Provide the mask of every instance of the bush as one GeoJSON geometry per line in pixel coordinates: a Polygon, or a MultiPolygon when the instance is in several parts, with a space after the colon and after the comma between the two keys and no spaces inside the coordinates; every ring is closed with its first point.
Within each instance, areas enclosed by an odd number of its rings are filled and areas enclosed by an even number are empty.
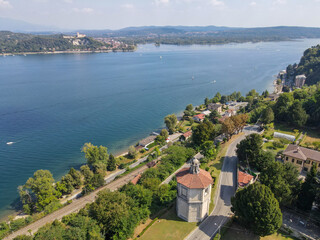
{"type": "Polygon", "coordinates": [[[275,149],[279,148],[283,148],[284,146],[284,144],[279,141],[274,141],[272,144],[275,149]]]}
{"type": "Polygon", "coordinates": [[[119,165],[119,169],[124,169],[126,166],[126,164],[122,163],[119,165]]]}

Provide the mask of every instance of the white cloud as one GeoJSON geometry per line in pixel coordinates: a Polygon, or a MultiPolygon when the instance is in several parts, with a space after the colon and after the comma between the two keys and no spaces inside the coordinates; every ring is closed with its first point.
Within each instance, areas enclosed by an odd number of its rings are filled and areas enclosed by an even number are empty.
{"type": "Polygon", "coordinates": [[[256,6],[258,4],[256,2],[252,1],[250,4],[250,6],[256,6]]]}
{"type": "Polygon", "coordinates": [[[221,7],[225,5],[226,4],[222,1],[216,0],[211,0],[210,3],[212,5],[217,7],[221,7]]]}
{"type": "Polygon", "coordinates": [[[121,7],[127,9],[133,9],[134,7],[134,5],[132,4],[122,4],[121,7]]]}
{"type": "Polygon", "coordinates": [[[89,13],[87,14],[92,13],[95,11],[91,8],[73,8],[73,10],[72,8],[73,12],[82,13],[89,13]]]}
{"type": "Polygon", "coordinates": [[[170,2],[170,0],[156,0],[154,1],[155,5],[160,6],[161,5],[165,5],[165,6],[169,4],[170,2]]]}
{"type": "Polygon", "coordinates": [[[283,5],[287,3],[287,0],[275,0],[273,3],[273,5],[283,5]]]}
{"type": "Polygon", "coordinates": [[[7,9],[12,8],[12,6],[9,1],[4,0],[0,0],[0,9],[7,9]]]}
{"type": "Polygon", "coordinates": [[[62,0],[66,3],[73,3],[73,0],[62,0]]]}

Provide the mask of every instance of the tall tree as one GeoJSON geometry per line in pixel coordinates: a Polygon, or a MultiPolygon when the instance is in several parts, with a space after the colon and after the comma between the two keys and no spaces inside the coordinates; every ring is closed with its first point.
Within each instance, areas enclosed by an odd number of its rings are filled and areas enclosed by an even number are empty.
{"type": "Polygon", "coordinates": [[[233,134],[235,133],[236,129],[235,125],[234,124],[234,123],[231,118],[229,118],[225,119],[222,123],[222,132],[226,135],[227,139],[230,139],[233,134]]]}
{"type": "Polygon", "coordinates": [[[106,165],[108,157],[107,148],[102,146],[94,146],[93,144],[89,143],[85,143],[83,147],[82,148],[82,152],[86,153],[85,154],[85,158],[87,159],[87,162],[91,167],[94,163],[101,162],[106,165]]]}
{"type": "Polygon", "coordinates": [[[231,200],[232,206],[231,210],[234,212],[236,219],[243,225],[247,227],[260,236],[264,236],[272,234],[280,228],[282,224],[282,214],[277,200],[271,190],[266,186],[257,182],[237,192],[231,200]]]}
{"type": "Polygon", "coordinates": [[[260,150],[262,149],[262,143],[263,145],[262,137],[258,134],[254,133],[249,135],[237,145],[237,149],[236,151],[239,161],[250,164],[250,167],[256,167],[257,165],[256,160],[260,154],[260,150]]]}
{"type": "Polygon", "coordinates": [[[282,94],[281,94],[273,108],[274,112],[275,118],[277,121],[286,121],[288,118],[288,111],[293,101],[293,97],[292,94],[288,93],[284,93],[282,94]]]}
{"type": "Polygon", "coordinates": [[[302,185],[301,191],[299,194],[297,205],[300,209],[307,211],[311,210],[313,202],[314,202],[316,197],[317,191],[317,166],[314,164],[311,169],[308,173],[304,183],[302,185]]]}
{"type": "Polygon", "coordinates": [[[303,109],[302,104],[300,101],[295,101],[289,109],[288,116],[289,114],[289,118],[293,124],[299,127],[300,127],[304,126],[308,119],[308,116],[305,110],[303,109]]]}
{"type": "Polygon", "coordinates": [[[116,161],[115,157],[111,154],[109,156],[108,166],[107,164],[107,170],[110,171],[114,171],[116,168],[116,161]]]}
{"type": "Polygon", "coordinates": [[[202,145],[205,142],[209,140],[214,140],[218,133],[216,130],[215,126],[210,122],[208,121],[204,121],[204,122],[199,124],[193,131],[192,139],[193,139],[194,144],[196,144],[198,146],[202,145]]]}
{"type": "Polygon", "coordinates": [[[54,186],[54,179],[50,171],[46,170],[39,170],[34,173],[33,177],[29,178],[25,184],[21,187],[19,189],[22,202],[25,205],[24,208],[29,210],[31,214],[36,211],[42,211],[47,206],[51,203],[57,201],[57,195],[59,194],[56,190],[54,186]]]}
{"type": "Polygon", "coordinates": [[[262,111],[261,118],[260,118],[262,123],[267,124],[268,124],[274,121],[274,115],[273,111],[271,107],[268,107],[266,108],[262,111]]]}
{"type": "Polygon", "coordinates": [[[177,123],[177,118],[175,114],[171,114],[171,115],[166,116],[164,120],[165,123],[167,128],[168,128],[170,134],[173,134],[175,130],[177,123]]]}

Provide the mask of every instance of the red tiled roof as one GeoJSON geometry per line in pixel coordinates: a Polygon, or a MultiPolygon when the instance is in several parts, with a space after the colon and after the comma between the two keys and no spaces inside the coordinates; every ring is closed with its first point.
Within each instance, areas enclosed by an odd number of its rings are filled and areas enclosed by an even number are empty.
{"type": "Polygon", "coordinates": [[[320,161],[320,152],[315,150],[313,150],[299,146],[291,144],[289,144],[285,151],[283,153],[284,155],[304,160],[310,159],[313,160],[320,161]]]}
{"type": "Polygon", "coordinates": [[[136,185],[141,177],[141,176],[139,173],[135,178],[131,180],[131,182],[132,184],[136,185]]]}
{"type": "Polygon", "coordinates": [[[196,174],[194,174],[190,173],[190,168],[184,168],[181,170],[176,174],[177,182],[187,187],[187,188],[196,189],[202,189],[206,188],[211,184],[213,183],[213,180],[210,174],[206,171],[202,169],[200,169],[200,173],[196,174]]]}
{"type": "Polygon", "coordinates": [[[200,114],[193,116],[203,120],[205,118],[205,114],[200,114]]]}
{"type": "Polygon", "coordinates": [[[192,135],[192,131],[188,131],[182,135],[186,138],[187,138],[191,136],[192,135]]]}
{"type": "Polygon", "coordinates": [[[238,185],[241,187],[243,187],[250,183],[250,182],[253,178],[253,176],[244,172],[240,171],[238,171],[238,185]]]}

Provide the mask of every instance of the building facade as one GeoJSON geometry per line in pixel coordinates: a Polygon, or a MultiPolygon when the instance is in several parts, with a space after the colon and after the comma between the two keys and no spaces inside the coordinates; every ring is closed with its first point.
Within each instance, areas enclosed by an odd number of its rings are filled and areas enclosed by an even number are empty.
{"type": "Polygon", "coordinates": [[[293,164],[298,168],[299,172],[304,171],[310,171],[311,167],[315,164],[317,168],[318,171],[320,171],[320,152],[318,151],[302,147],[297,145],[289,144],[285,151],[283,153],[283,161],[285,162],[289,162],[293,164]]]}
{"type": "Polygon", "coordinates": [[[177,215],[184,220],[190,222],[199,222],[203,220],[209,213],[209,207],[211,196],[211,187],[213,180],[210,174],[204,170],[200,169],[200,163],[198,159],[193,159],[192,163],[190,168],[185,168],[179,171],[176,176],[177,178],[177,215]]]}
{"type": "Polygon", "coordinates": [[[304,85],[306,80],[306,76],[304,75],[299,75],[295,77],[295,87],[300,88],[302,88],[304,85]]]}

